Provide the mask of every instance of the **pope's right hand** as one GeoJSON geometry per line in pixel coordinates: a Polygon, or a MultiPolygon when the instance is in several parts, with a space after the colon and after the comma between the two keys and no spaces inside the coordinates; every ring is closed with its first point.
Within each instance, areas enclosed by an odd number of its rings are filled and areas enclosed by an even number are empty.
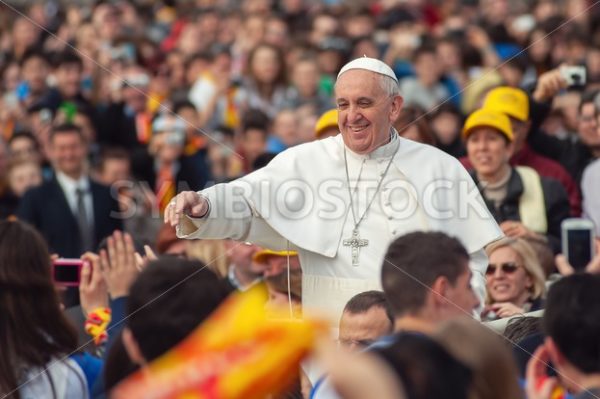
{"type": "Polygon", "coordinates": [[[184,191],[173,198],[165,210],[164,217],[164,222],[174,227],[178,224],[183,214],[193,217],[203,217],[207,213],[209,205],[206,198],[193,191],[184,191]]]}

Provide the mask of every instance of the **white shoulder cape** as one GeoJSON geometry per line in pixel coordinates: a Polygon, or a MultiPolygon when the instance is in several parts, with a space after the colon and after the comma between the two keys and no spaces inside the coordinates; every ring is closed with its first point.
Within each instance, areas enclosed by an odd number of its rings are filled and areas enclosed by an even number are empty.
{"type": "MultiPolygon", "coordinates": [[[[349,208],[349,196],[347,191],[342,136],[337,136],[296,146],[279,154],[265,167],[230,183],[217,185],[201,192],[211,200],[211,218],[214,211],[228,213],[230,218],[236,201],[242,201],[248,204],[254,216],[262,219],[276,232],[297,247],[329,257],[335,257],[341,238],[342,231],[349,208]]],[[[402,173],[414,189],[425,216],[423,230],[440,231],[458,238],[470,253],[474,253],[502,236],[502,232],[485,205],[474,182],[458,160],[434,147],[399,138],[400,144],[392,166],[402,173]]]]}

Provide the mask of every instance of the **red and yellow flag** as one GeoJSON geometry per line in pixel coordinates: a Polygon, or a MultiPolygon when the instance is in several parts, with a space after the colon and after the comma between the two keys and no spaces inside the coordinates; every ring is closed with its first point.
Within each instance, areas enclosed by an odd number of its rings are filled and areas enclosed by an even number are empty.
{"type": "Polygon", "coordinates": [[[317,335],[327,334],[326,323],[316,321],[276,320],[267,319],[264,312],[265,296],[264,287],[259,286],[243,293],[234,294],[208,319],[175,348],[127,379],[112,392],[111,398],[122,399],[138,398],[217,399],[262,399],[268,394],[275,394],[282,391],[296,378],[300,361],[312,347],[317,335]]]}

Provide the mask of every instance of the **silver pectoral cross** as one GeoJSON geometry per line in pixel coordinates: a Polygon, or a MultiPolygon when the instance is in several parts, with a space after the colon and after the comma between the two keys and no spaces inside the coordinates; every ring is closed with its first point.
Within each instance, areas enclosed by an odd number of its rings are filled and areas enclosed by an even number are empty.
{"type": "Polygon", "coordinates": [[[366,239],[362,239],[359,237],[359,233],[358,229],[354,229],[351,238],[345,239],[343,241],[343,245],[351,247],[352,253],[352,266],[359,266],[359,252],[361,247],[368,246],[369,241],[366,239]]]}

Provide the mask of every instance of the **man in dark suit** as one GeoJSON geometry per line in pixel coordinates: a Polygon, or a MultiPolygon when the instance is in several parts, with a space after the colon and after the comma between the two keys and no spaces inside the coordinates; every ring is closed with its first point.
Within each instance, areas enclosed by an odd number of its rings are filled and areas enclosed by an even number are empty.
{"type": "MultiPolygon", "coordinates": [[[[122,229],[122,221],[119,217],[119,209],[116,195],[112,196],[110,188],[92,181],[87,174],[86,161],[88,146],[79,127],[72,124],[65,124],[53,128],[50,137],[49,155],[55,171],[53,178],[40,186],[30,190],[24,195],[17,211],[17,216],[22,220],[34,225],[45,238],[52,252],[67,258],[79,258],[84,252],[95,249],[102,239],[117,229],[122,229]]],[[[69,294],[67,302],[78,301],[69,294]]]]}

